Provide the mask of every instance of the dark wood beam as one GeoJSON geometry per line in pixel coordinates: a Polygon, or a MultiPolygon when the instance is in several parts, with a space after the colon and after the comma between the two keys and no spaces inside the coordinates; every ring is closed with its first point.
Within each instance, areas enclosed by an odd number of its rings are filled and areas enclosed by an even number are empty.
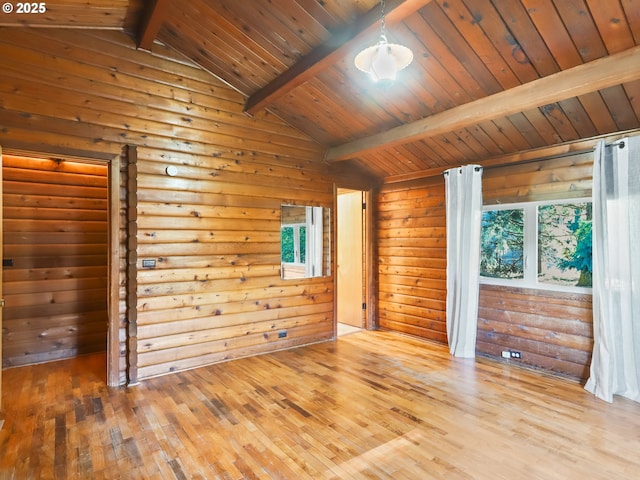
{"type": "Polygon", "coordinates": [[[330,148],[327,152],[325,159],[330,162],[345,160],[358,157],[365,154],[417,141],[467,127],[476,123],[500,118],[596,91],[640,79],[640,45],[628,50],[578,66],[445,111],[374,135],[330,148]]]}
{"type": "Polygon", "coordinates": [[[144,50],[151,51],[154,42],[167,14],[170,0],[147,0],[145,9],[140,22],[140,26],[138,30],[137,47],[144,50]]]}
{"type": "MultiPolygon", "coordinates": [[[[335,32],[328,41],[312,50],[289,69],[249,97],[244,108],[245,113],[253,114],[315,76],[321,71],[338,62],[350,48],[350,42],[380,25],[381,13],[380,6],[376,6],[355,22],[335,32]]],[[[399,22],[431,1],[432,0],[391,0],[386,3],[385,24],[390,25],[399,22]]]]}

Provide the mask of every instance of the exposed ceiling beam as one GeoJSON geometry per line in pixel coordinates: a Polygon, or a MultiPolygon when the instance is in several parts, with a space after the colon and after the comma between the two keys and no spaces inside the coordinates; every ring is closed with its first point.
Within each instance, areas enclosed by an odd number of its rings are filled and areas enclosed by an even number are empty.
{"type": "Polygon", "coordinates": [[[143,13],[138,31],[137,42],[137,47],[144,50],[151,51],[152,46],[167,15],[170,0],[147,0],[145,9],[143,13]]]}
{"type": "Polygon", "coordinates": [[[479,122],[497,119],[613,86],[640,79],[640,46],[584,64],[572,68],[445,111],[389,130],[328,149],[325,159],[332,162],[350,159],[379,150],[390,148],[468,127],[479,122]]]}
{"type": "MultiPolygon", "coordinates": [[[[290,68],[277,77],[268,84],[249,97],[244,108],[245,113],[253,114],[315,76],[323,70],[336,63],[346,54],[350,47],[350,42],[377,26],[380,21],[381,15],[380,7],[376,6],[355,22],[339,30],[325,43],[315,48],[308,54],[301,58],[290,68]]],[[[405,18],[421,8],[432,0],[390,0],[386,3],[385,24],[390,25],[401,22],[405,18]]]]}

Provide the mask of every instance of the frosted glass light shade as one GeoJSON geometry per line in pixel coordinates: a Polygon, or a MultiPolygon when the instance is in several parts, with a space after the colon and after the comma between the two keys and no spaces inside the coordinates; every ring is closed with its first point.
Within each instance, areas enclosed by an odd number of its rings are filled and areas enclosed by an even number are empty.
{"type": "Polygon", "coordinates": [[[371,75],[374,81],[391,81],[395,80],[397,72],[408,66],[413,61],[413,54],[411,50],[404,46],[396,44],[388,43],[386,37],[382,35],[378,44],[369,47],[360,52],[355,58],[354,63],[358,69],[371,75]]]}

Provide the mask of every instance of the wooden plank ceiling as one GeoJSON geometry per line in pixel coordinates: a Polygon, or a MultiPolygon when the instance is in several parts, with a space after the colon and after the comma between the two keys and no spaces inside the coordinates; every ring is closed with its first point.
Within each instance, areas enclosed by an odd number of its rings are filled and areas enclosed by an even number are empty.
{"type": "Polygon", "coordinates": [[[266,108],[326,147],[328,162],[348,162],[388,181],[414,178],[453,166],[478,162],[591,137],[640,128],[640,8],[640,0],[386,0],[386,33],[390,42],[405,44],[414,51],[414,61],[391,86],[381,87],[353,66],[353,58],[363,48],[377,42],[380,32],[380,5],[377,0],[344,1],[332,0],[167,0],[75,1],[48,1],[46,16],[3,14],[0,25],[62,26],[76,28],[120,28],[131,34],[142,49],[153,50],[155,41],[171,47],[247,96],[247,114],[266,108]]]}

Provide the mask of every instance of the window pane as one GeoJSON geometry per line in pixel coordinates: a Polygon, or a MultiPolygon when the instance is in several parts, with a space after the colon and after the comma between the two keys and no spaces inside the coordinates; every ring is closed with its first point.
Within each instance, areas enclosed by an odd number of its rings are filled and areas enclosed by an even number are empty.
{"type": "Polygon", "coordinates": [[[281,261],[285,263],[292,263],[295,261],[294,240],[294,231],[293,227],[282,227],[281,232],[281,261]]]}
{"type": "Polygon", "coordinates": [[[300,226],[300,262],[304,264],[305,263],[306,263],[306,226],[300,226]]]}
{"type": "Polygon", "coordinates": [[[519,279],[524,278],[524,209],[519,209],[484,211],[482,217],[481,250],[481,276],[507,279],[519,279]]]}
{"type": "Polygon", "coordinates": [[[590,201],[582,203],[540,206],[538,210],[538,282],[569,286],[592,287],[592,265],[592,214],[590,201]]]}

